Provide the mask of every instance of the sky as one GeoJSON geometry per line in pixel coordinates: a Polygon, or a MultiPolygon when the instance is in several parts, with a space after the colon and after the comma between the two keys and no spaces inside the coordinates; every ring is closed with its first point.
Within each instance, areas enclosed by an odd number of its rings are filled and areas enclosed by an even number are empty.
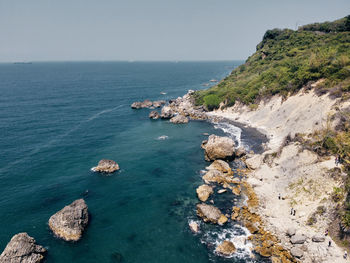
{"type": "Polygon", "coordinates": [[[144,60],[148,61],[219,60],[244,60],[255,51],[255,47],[261,40],[265,30],[275,28],[289,28],[294,29],[298,26],[314,22],[331,21],[350,14],[350,0],[29,0],[0,0],[0,62],[29,61],[85,61],[144,60]]]}

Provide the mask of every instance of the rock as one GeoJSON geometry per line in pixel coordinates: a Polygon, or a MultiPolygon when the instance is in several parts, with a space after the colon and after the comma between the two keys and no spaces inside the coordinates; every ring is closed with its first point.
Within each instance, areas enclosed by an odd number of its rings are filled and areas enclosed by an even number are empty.
{"type": "Polygon", "coordinates": [[[238,147],[240,148],[236,149],[235,154],[235,156],[239,158],[245,155],[246,155],[246,151],[244,147],[238,147]]]}
{"type": "Polygon", "coordinates": [[[202,178],[207,184],[213,182],[221,183],[225,183],[227,181],[226,178],[225,174],[217,170],[209,170],[202,178]]]}
{"type": "Polygon", "coordinates": [[[213,192],[213,188],[208,185],[204,184],[200,186],[196,189],[196,190],[198,198],[203,202],[205,202],[213,192]]]}
{"type": "Polygon", "coordinates": [[[153,105],[152,101],[148,100],[146,100],[142,102],[142,108],[148,108],[153,106],[153,105]]]}
{"type": "Polygon", "coordinates": [[[217,246],[216,251],[217,253],[222,255],[225,256],[230,256],[234,254],[236,250],[235,246],[234,245],[231,241],[225,240],[221,243],[221,244],[217,246]]]}
{"type": "Polygon", "coordinates": [[[162,119],[171,119],[175,114],[171,107],[169,106],[164,106],[161,111],[161,115],[160,115],[162,119]]]}
{"type": "Polygon", "coordinates": [[[304,251],[297,247],[293,247],[290,251],[293,256],[299,258],[303,257],[304,251]]]}
{"type": "Polygon", "coordinates": [[[118,164],[115,161],[111,160],[103,159],[99,161],[98,166],[92,168],[93,171],[95,172],[108,173],[112,173],[120,169],[118,164]]]}
{"type": "Polygon", "coordinates": [[[233,187],[232,189],[232,193],[235,195],[240,195],[241,193],[241,187],[238,185],[237,187],[233,187]]]}
{"type": "Polygon", "coordinates": [[[291,237],[295,235],[296,233],[296,229],[293,227],[289,227],[291,228],[288,228],[286,233],[287,235],[287,236],[291,237]]]}
{"type": "Polygon", "coordinates": [[[262,156],[260,155],[254,155],[254,156],[247,159],[245,161],[246,166],[250,169],[253,169],[254,170],[260,167],[262,163],[262,156]]]}
{"type": "Polygon", "coordinates": [[[175,124],[183,124],[188,123],[189,119],[188,121],[188,118],[180,114],[176,115],[176,116],[171,118],[170,121],[171,122],[175,124]]]}
{"type": "Polygon", "coordinates": [[[291,241],[292,244],[302,244],[306,241],[306,237],[305,236],[300,234],[295,234],[297,235],[292,236],[291,241]]]}
{"type": "Polygon", "coordinates": [[[149,119],[150,118],[155,120],[160,118],[160,114],[156,111],[151,111],[149,115],[149,119]]]}
{"type": "Polygon", "coordinates": [[[142,108],[142,103],[140,102],[135,102],[131,104],[131,108],[134,109],[138,109],[142,108]]]}
{"type": "Polygon", "coordinates": [[[222,216],[224,216],[219,209],[211,205],[203,204],[203,203],[197,205],[197,215],[203,219],[205,223],[206,222],[213,222],[211,223],[217,224],[219,220],[223,223],[224,219],[222,216]]]}
{"type": "Polygon", "coordinates": [[[197,233],[199,232],[199,227],[198,223],[197,223],[193,221],[189,223],[189,226],[192,232],[197,233]]]}
{"type": "Polygon", "coordinates": [[[43,246],[37,245],[35,239],[31,237],[26,233],[19,233],[12,237],[10,241],[0,256],[0,263],[38,263],[43,262],[46,250],[43,246]]]}
{"type": "Polygon", "coordinates": [[[224,225],[228,220],[228,218],[224,215],[222,214],[219,219],[218,222],[219,225],[224,225]]]}
{"type": "Polygon", "coordinates": [[[88,207],[83,199],[78,199],[69,205],[65,207],[49,218],[49,227],[57,237],[61,238],[66,241],[78,241],[81,237],[84,230],[88,223],[88,207]]]}
{"type": "Polygon", "coordinates": [[[225,159],[230,158],[234,156],[234,148],[235,144],[233,140],[231,138],[227,137],[222,137],[214,135],[210,135],[207,140],[202,142],[202,147],[205,151],[205,159],[208,161],[219,159],[225,159]]]}
{"type": "Polygon", "coordinates": [[[239,215],[240,209],[239,207],[233,207],[232,210],[233,211],[231,215],[231,219],[234,220],[236,220],[237,219],[239,215]]]}
{"type": "Polygon", "coordinates": [[[221,189],[216,192],[219,194],[221,194],[227,192],[227,190],[225,189],[221,189]]]}
{"type": "Polygon", "coordinates": [[[164,100],[159,100],[161,101],[153,101],[153,107],[158,108],[159,108],[166,103],[164,100]]]}
{"type": "Polygon", "coordinates": [[[313,236],[312,239],[313,242],[324,242],[325,241],[325,237],[323,235],[317,234],[313,236]]]}
{"type": "Polygon", "coordinates": [[[208,167],[206,168],[209,170],[217,170],[221,172],[226,173],[230,175],[233,175],[233,172],[228,163],[222,160],[216,160],[208,167]]]}

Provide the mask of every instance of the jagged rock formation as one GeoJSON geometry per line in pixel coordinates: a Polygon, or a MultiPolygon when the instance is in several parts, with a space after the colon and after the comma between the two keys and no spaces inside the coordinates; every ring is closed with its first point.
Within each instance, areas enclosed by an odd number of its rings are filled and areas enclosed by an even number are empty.
{"type": "Polygon", "coordinates": [[[210,222],[212,223],[221,225],[227,222],[227,217],[221,213],[221,211],[217,208],[215,206],[209,205],[203,203],[197,205],[197,215],[203,219],[205,223],[206,222],[210,222]]]}
{"type": "Polygon", "coordinates": [[[12,238],[0,256],[0,263],[38,263],[43,262],[46,250],[43,246],[37,245],[35,239],[31,237],[26,233],[19,233],[12,237],[12,238]]]}
{"type": "Polygon", "coordinates": [[[196,189],[196,191],[197,195],[200,201],[201,200],[203,202],[207,201],[207,200],[209,197],[213,192],[213,188],[211,186],[204,184],[200,186],[196,189]]]}
{"type": "Polygon", "coordinates": [[[57,212],[57,213],[50,217],[49,222],[49,226],[50,228],[56,236],[66,241],[78,241],[81,237],[84,230],[88,223],[88,207],[83,199],[78,199],[69,205],[64,207],[63,209],[57,212]]]}
{"type": "Polygon", "coordinates": [[[111,160],[103,159],[99,161],[98,166],[92,168],[92,170],[96,172],[107,173],[112,173],[120,169],[118,164],[115,161],[111,160]]]}

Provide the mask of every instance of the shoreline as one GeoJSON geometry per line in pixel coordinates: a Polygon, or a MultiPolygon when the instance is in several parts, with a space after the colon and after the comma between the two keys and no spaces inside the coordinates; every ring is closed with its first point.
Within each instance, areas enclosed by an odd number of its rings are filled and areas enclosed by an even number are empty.
{"type": "Polygon", "coordinates": [[[335,168],[334,157],[321,158],[314,153],[304,149],[299,142],[286,142],[285,138],[291,134],[293,138],[298,133],[309,134],[326,126],[329,114],[334,111],[334,105],[344,107],[349,105],[346,101],[341,104],[338,100],[332,100],[326,95],[319,97],[312,92],[303,90],[283,101],[281,97],[275,96],[266,102],[261,102],[258,108],[254,111],[243,105],[239,105],[223,110],[219,110],[207,113],[210,118],[219,118],[239,123],[242,125],[254,128],[266,135],[268,139],[265,150],[261,153],[248,154],[246,163],[250,170],[245,182],[250,185],[257,196],[259,205],[256,209],[257,214],[261,217],[266,230],[276,235],[283,247],[290,251],[297,249],[301,250],[303,255],[299,259],[303,262],[336,262],[350,262],[343,259],[344,249],[339,247],[329,236],[324,236],[324,232],[328,229],[335,206],[330,200],[333,188],[342,185],[342,180],[333,180],[326,172],[335,168]],[[291,238],[285,234],[291,226],[300,235],[305,235],[305,241],[300,244],[291,244],[291,238]],[[326,238],[323,242],[313,242],[317,236],[326,238]],[[312,216],[317,220],[316,224],[308,225],[312,216]],[[322,214],[316,214],[320,206],[326,209],[322,214]],[[296,217],[290,215],[291,207],[297,211],[296,217]],[[302,105],[308,103],[307,113],[302,105]],[[331,239],[331,248],[327,245],[331,239]],[[282,196],[283,201],[277,197],[282,196]],[[295,104],[297,99],[300,104],[295,104]]]}

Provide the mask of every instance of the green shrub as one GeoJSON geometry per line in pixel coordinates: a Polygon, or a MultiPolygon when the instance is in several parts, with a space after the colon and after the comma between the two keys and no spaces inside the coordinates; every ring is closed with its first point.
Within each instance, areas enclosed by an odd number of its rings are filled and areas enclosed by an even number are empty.
{"type": "Polygon", "coordinates": [[[204,105],[208,108],[206,109],[211,110],[219,108],[219,103],[220,105],[221,100],[217,95],[213,94],[209,95],[208,95],[203,98],[204,101],[204,105]]]}

